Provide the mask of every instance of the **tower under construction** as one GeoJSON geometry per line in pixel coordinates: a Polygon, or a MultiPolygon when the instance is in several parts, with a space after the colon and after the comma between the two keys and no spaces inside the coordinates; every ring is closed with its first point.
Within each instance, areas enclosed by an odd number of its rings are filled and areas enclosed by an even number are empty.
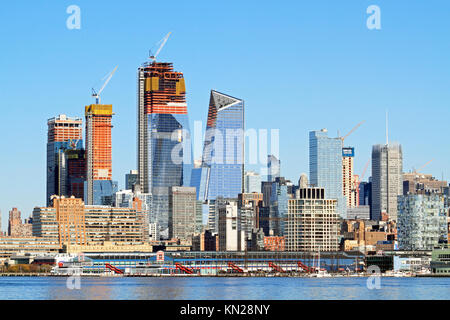
{"type": "Polygon", "coordinates": [[[58,195],[71,196],[71,185],[68,177],[66,156],[67,151],[81,150],[83,145],[82,136],[82,118],[77,118],[69,117],[65,115],[60,115],[48,120],[47,163],[47,206],[51,205],[51,195],[58,195]]]}
{"type": "Polygon", "coordinates": [[[183,73],[174,71],[172,63],[165,63],[153,61],[143,64],[138,70],[138,90],[137,113],[138,122],[137,145],[138,182],[143,193],[150,194],[150,222],[158,224],[162,237],[168,237],[169,187],[189,185],[192,161],[191,157],[186,97],[186,88],[183,73]]]}
{"type": "Polygon", "coordinates": [[[111,132],[112,124],[111,124],[113,112],[112,111],[112,105],[94,104],[85,107],[86,125],[86,179],[84,197],[86,205],[112,205],[113,195],[117,190],[117,184],[112,181],[112,151],[111,132]]]}

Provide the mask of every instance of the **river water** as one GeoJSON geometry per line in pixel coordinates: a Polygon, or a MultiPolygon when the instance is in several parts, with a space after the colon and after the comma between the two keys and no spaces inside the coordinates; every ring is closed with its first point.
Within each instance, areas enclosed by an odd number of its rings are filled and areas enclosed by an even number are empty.
{"type": "Polygon", "coordinates": [[[164,300],[280,300],[330,300],[339,299],[350,300],[354,299],[373,300],[420,299],[431,300],[450,299],[450,278],[395,278],[385,277],[381,278],[379,288],[368,289],[367,278],[358,277],[350,278],[343,277],[335,278],[284,278],[280,277],[262,278],[228,278],[206,277],[192,278],[188,277],[146,278],[80,278],[79,289],[76,281],[70,281],[70,278],[42,277],[0,277],[0,299],[29,300],[47,299],[52,300],[92,299],[105,300],[126,300],[130,299],[145,300],[153,299],[164,300]]]}

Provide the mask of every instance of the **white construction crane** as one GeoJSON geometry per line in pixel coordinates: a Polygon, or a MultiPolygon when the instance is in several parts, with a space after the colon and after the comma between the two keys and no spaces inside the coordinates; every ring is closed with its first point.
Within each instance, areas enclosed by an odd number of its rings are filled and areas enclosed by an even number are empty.
{"type": "Polygon", "coordinates": [[[158,45],[160,42],[160,45],[155,54],[152,55],[150,50],[150,56],[149,58],[154,62],[155,62],[157,57],[162,49],[166,43],[172,32],[169,32],[164,38],[157,43],[158,45]]]}
{"type": "Polygon", "coordinates": [[[100,95],[105,88],[106,86],[109,82],[116,71],[118,67],[119,66],[116,66],[113,71],[102,79],[103,81],[106,77],[106,80],[101,88],[97,93],[93,87],[92,90],[92,95],[96,100],[96,104],[100,104],[101,100],[100,95]]]}
{"type": "Polygon", "coordinates": [[[345,139],[357,129],[365,122],[365,120],[359,123],[348,133],[344,136],[343,137],[339,137],[343,143],[345,139]]]}

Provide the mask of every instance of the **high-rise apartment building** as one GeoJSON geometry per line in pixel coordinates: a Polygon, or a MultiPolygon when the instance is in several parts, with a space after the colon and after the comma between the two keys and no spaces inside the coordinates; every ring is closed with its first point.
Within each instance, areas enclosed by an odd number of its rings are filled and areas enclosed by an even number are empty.
{"type": "Polygon", "coordinates": [[[339,234],[340,224],[339,215],[336,210],[336,199],[326,199],[324,188],[312,187],[298,189],[296,198],[288,200],[288,210],[285,235],[286,241],[285,243],[286,251],[308,251],[312,252],[335,251],[339,251],[339,234]]]}
{"type": "Polygon", "coordinates": [[[325,199],[337,199],[337,210],[342,218],[346,218],[346,204],[343,189],[343,174],[342,141],[340,138],[332,138],[328,137],[326,129],[321,129],[323,130],[310,132],[309,137],[309,159],[310,177],[311,185],[317,187],[325,188],[325,199]]]}
{"type": "Polygon", "coordinates": [[[382,220],[382,216],[385,215],[391,220],[397,220],[397,197],[403,194],[403,179],[402,150],[401,145],[395,143],[382,145],[374,145],[372,151],[372,215],[371,219],[376,220],[382,220]]]}
{"type": "Polygon", "coordinates": [[[112,109],[112,105],[93,104],[85,107],[86,125],[86,179],[84,197],[85,205],[112,205],[113,201],[113,195],[117,190],[117,183],[112,181],[112,142],[111,138],[112,118],[113,113],[112,109]]]}
{"type": "Polygon", "coordinates": [[[440,239],[447,240],[448,236],[446,199],[442,194],[410,194],[398,197],[398,224],[397,222],[399,247],[402,250],[432,250],[438,243],[440,239]]]}
{"type": "Polygon", "coordinates": [[[169,191],[169,239],[176,238],[182,240],[192,240],[194,233],[198,230],[197,225],[198,221],[197,214],[202,212],[197,210],[196,189],[192,187],[171,187],[169,191]]]}
{"type": "Polygon", "coordinates": [[[343,176],[342,186],[343,188],[343,193],[346,203],[347,208],[356,208],[359,204],[359,198],[358,181],[359,177],[354,174],[354,160],[355,152],[353,147],[343,147],[342,150],[343,176]]]}
{"type": "Polygon", "coordinates": [[[150,221],[159,225],[161,237],[168,238],[169,188],[173,186],[189,186],[192,167],[192,156],[190,150],[190,143],[186,97],[186,88],[183,73],[174,71],[172,63],[164,63],[153,61],[142,65],[138,70],[138,139],[137,152],[138,182],[142,189],[142,193],[151,195],[149,206],[151,214],[150,221]]]}
{"type": "Polygon", "coordinates": [[[239,193],[243,193],[244,184],[244,101],[240,99],[212,90],[211,92],[201,168],[197,168],[197,179],[193,179],[192,183],[199,191],[199,200],[213,200],[219,197],[228,198],[237,198],[239,193]]]}
{"type": "Polygon", "coordinates": [[[65,115],[59,115],[59,116],[49,119],[47,123],[48,127],[47,154],[47,205],[48,207],[51,203],[50,199],[52,195],[69,195],[67,176],[66,159],[66,150],[78,150],[82,149],[83,142],[82,137],[82,118],[77,118],[69,117],[65,115]]]}

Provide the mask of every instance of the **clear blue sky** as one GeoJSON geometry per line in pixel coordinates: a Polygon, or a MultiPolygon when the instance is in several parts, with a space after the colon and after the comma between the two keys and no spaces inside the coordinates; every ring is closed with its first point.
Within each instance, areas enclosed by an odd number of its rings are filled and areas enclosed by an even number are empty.
{"type": "Polygon", "coordinates": [[[118,71],[101,97],[104,103],[112,103],[116,114],[113,121],[113,176],[123,188],[125,172],[136,167],[136,69],[148,57],[148,51],[169,31],[174,32],[160,55],[160,60],[173,62],[176,69],[184,73],[188,91],[188,106],[190,121],[199,120],[205,121],[211,88],[246,100],[246,128],[280,128],[282,175],[296,182],[302,172],[308,172],[308,131],[327,127],[331,135],[344,134],[360,121],[367,122],[345,141],[356,148],[356,173],[361,173],[365,164],[370,157],[372,144],[385,142],[385,109],[390,111],[390,138],[403,144],[405,171],[434,159],[425,171],[440,177],[450,178],[448,122],[450,118],[450,18],[450,1],[377,0],[365,1],[139,1],[35,0],[2,3],[0,11],[0,135],[0,205],[4,230],[7,223],[7,210],[16,205],[27,218],[34,207],[45,205],[47,119],[62,113],[72,116],[83,116],[84,106],[93,102],[89,89],[118,64],[118,71]],[[67,7],[73,3],[81,8],[81,30],[66,29],[67,7]],[[370,30],[366,27],[367,7],[374,4],[381,8],[381,30],[370,30]]]}

